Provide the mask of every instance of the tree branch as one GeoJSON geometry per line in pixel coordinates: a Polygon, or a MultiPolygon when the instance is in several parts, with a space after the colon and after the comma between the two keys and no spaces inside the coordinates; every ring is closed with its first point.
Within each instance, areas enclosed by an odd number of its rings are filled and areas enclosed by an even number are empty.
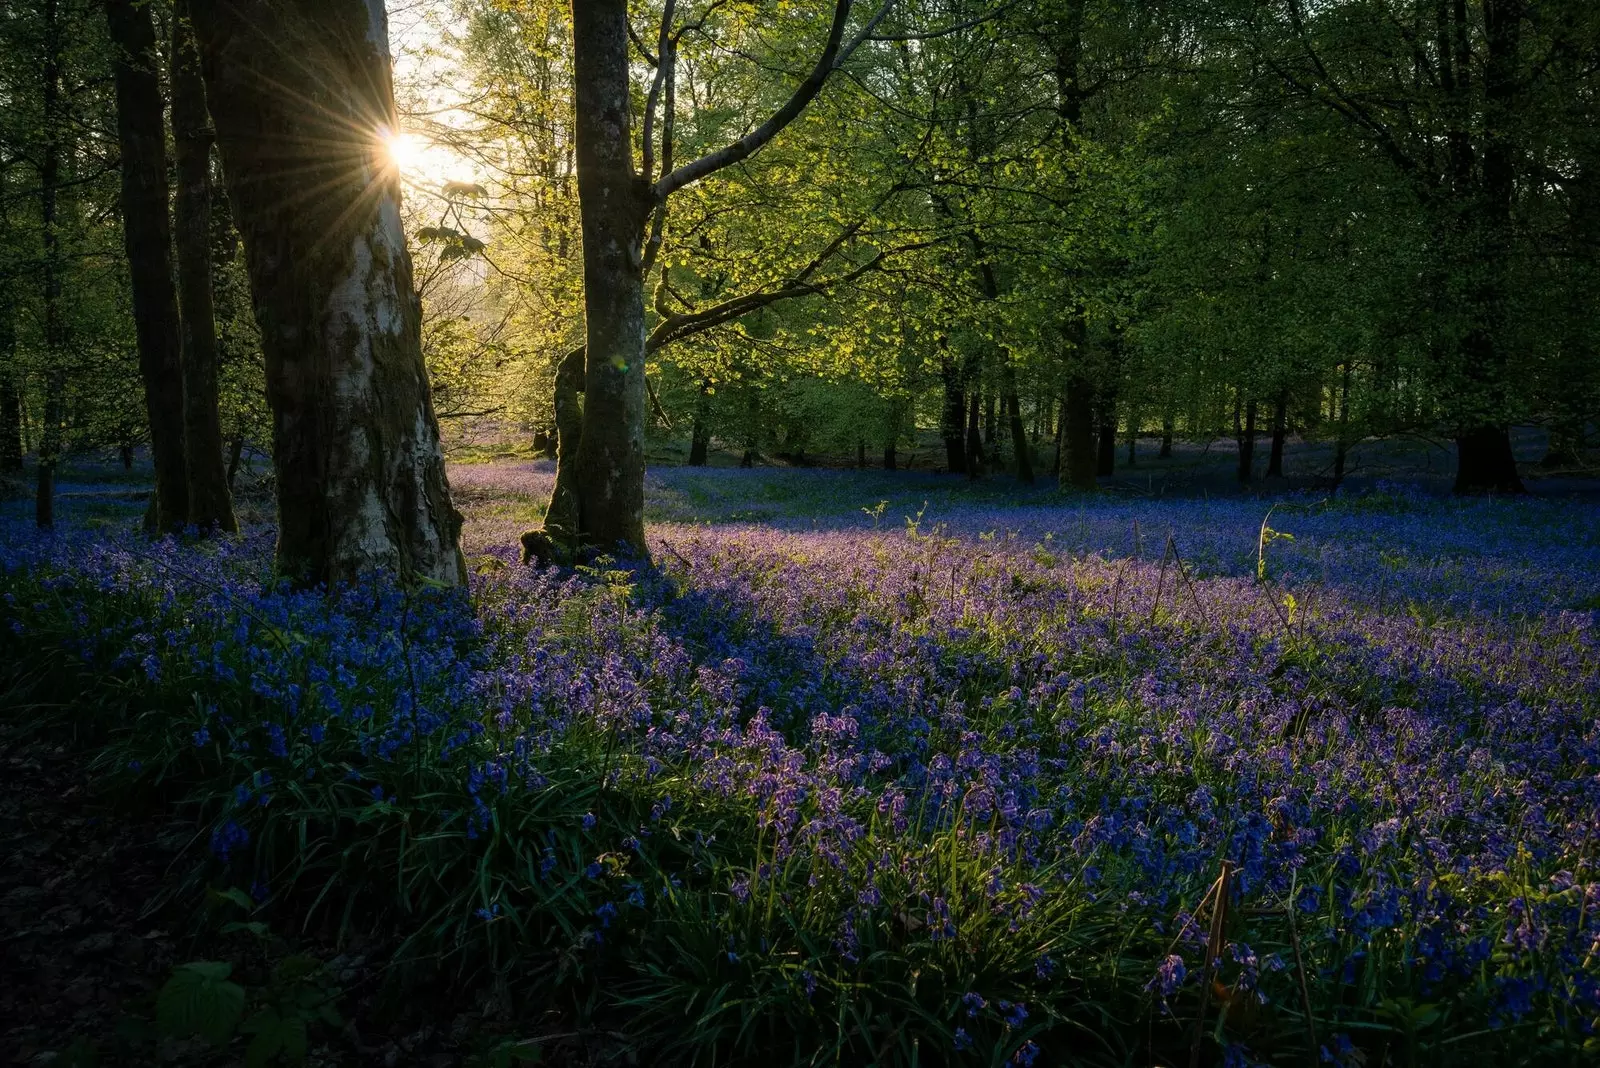
{"type": "MultiPolygon", "coordinates": [[[[769,142],[802,112],[819,93],[839,60],[841,43],[853,4],[851,0],[836,0],[833,20],[825,48],[813,69],[782,107],[758,127],[736,141],[697,159],[662,176],[652,190],[657,201],[663,201],[675,191],[746,159],[769,142]]],[[[888,0],[879,18],[892,1],[888,0]]],[[[859,37],[851,47],[859,43],[859,37]]]]}

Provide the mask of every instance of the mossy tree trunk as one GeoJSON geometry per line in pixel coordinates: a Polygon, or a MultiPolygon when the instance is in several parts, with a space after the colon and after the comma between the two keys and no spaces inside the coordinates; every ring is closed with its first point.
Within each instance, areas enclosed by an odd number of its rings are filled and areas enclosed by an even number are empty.
{"type": "Polygon", "coordinates": [[[383,0],[209,0],[191,10],[234,219],[241,235],[266,367],[277,491],[279,570],[303,584],[341,582],[373,569],[450,585],[465,581],[465,567],[458,545],[461,517],[452,506],[420,342],[420,308],[400,217],[398,174],[385,152],[384,138],[397,130],[383,0]]]}

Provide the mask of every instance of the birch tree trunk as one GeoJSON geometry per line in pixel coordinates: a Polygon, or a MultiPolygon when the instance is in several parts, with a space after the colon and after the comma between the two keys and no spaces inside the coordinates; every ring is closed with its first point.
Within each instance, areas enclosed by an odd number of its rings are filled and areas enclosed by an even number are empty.
{"type": "Polygon", "coordinates": [[[461,517],[452,506],[420,343],[420,309],[399,212],[399,177],[385,150],[384,138],[397,130],[383,0],[207,0],[191,9],[229,197],[242,239],[266,368],[277,492],[279,569],[301,584],[335,583],[378,569],[453,586],[466,578],[458,540],[461,517]]]}
{"type": "Polygon", "coordinates": [[[183,378],[181,373],[178,308],[172,273],[172,237],[168,204],[166,139],[155,32],[149,5],[131,0],[107,0],[106,11],[113,48],[112,63],[117,105],[117,128],[121,157],[121,200],[125,246],[129,264],[139,360],[155,473],[155,506],[149,516],[156,531],[166,532],[182,528],[189,516],[185,463],[183,378]]]}
{"type": "Polygon", "coordinates": [[[237,530],[224,461],[218,397],[218,363],[211,272],[211,204],[209,170],[212,139],[198,54],[190,25],[189,0],[178,0],[174,11],[171,47],[171,118],[176,176],[175,223],[178,299],[180,312],[184,455],[189,523],[203,530],[237,530]]]}

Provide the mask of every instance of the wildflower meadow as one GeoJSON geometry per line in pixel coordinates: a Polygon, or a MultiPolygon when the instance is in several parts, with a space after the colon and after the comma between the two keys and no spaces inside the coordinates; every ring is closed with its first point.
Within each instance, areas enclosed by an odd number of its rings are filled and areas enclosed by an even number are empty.
{"type": "Polygon", "coordinates": [[[469,513],[467,589],[402,588],[378,576],[331,592],[293,591],[272,579],[270,528],[202,542],[149,541],[115,515],[44,534],[9,525],[0,544],[0,632],[10,664],[9,716],[35,715],[40,694],[92,745],[94,780],[109,796],[171,807],[196,829],[172,868],[190,898],[227,893],[250,920],[299,937],[377,947],[393,990],[502,985],[517,1008],[500,1027],[531,1060],[543,1042],[531,1005],[576,1028],[602,1028],[646,1063],[1169,1064],[1577,1063],[1600,1049],[1600,523],[1587,501],[1436,501],[1393,488],[1354,497],[1216,500],[962,496],[921,477],[720,470],[652,475],[652,567],[596,556],[571,567],[522,566],[506,530],[549,483],[546,467],[500,463],[451,471],[469,513]]]}

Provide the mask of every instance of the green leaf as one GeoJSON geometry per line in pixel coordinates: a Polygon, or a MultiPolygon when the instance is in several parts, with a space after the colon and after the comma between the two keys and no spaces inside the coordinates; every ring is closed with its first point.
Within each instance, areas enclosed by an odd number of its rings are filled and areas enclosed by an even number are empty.
{"type": "Polygon", "coordinates": [[[157,996],[157,1025],[162,1033],[176,1037],[199,1035],[214,1045],[221,1046],[231,1038],[242,1016],[245,1002],[245,991],[241,986],[228,980],[232,965],[222,962],[191,962],[177,967],[157,996]]]}
{"type": "Polygon", "coordinates": [[[247,1033],[254,1033],[255,1037],[247,1047],[245,1061],[247,1068],[263,1068],[284,1048],[284,1030],[283,1021],[275,1009],[267,1008],[258,1013],[245,1023],[243,1030],[247,1033]]]}
{"type": "Polygon", "coordinates": [[[291,1016],[283,1020],[282,1039],[282,1050],[284,1059],[291,1064],[301,1064],[305,1059],[308,1047],[307,1036],[307,1027],[305,1019],[299,1016],[291,1016]]]}

